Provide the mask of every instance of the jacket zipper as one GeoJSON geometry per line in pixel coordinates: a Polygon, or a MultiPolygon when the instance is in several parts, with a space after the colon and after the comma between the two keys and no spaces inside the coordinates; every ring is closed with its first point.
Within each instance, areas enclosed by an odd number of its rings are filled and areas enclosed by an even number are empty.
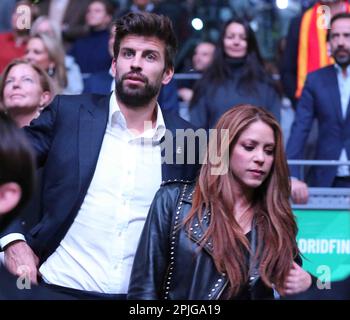
{"type": "MultiPolygon", "coordinates": [[[[216,297],[215,298],[215,300],[218,300],[222,294],[227,285],[229,281],[227,280],[222,287],[220,291],[216,297]]],[[[214,300],[214,299],[210,299],[213,300],[214,300]]]]}

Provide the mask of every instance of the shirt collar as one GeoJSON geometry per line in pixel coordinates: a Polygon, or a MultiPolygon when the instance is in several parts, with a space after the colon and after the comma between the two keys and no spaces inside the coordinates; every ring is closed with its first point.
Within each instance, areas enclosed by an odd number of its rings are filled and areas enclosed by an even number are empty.
{"type": "MultiPolygon", "coordinates": [[[[118,127],[124,130],[127,130],[126,120],[125,117],[121,111],[116,98],[115,91],[112,91],[110,98],[109,108],[110,108],[109,116],[107,125],[110,127],[118,127]]],[[[157,113],[156,124],[154,128],[147,129],[141,134],[134,138],[142,138],[151,139],[159,142],[165,134],[166,128],[162,112],[160,107],[157,102],[157,113]]]]}
{"type": "MultiPolygon", "coordinates": [[[[335,63],[334,66],[338,75],[341,74],[342,76],[342,68],[339,64],[335,63]]],[[[350,77],[350,65],[348,65],[346,69],[347,78],[348,77],[350,77]]]]}

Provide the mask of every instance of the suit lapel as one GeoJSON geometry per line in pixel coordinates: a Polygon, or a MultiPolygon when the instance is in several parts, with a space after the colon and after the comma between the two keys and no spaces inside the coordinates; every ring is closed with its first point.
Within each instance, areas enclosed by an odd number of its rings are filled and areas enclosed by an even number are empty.
{"type": "Polygon", "coordinates": [[[342,113],[341,101],[340,96],[338,80],[337,76],[336,71],[333,65],[331,65],[329,70],[324,79],[324,80],[326,84],[325,89],[329,90],[330,96],[330,106],[333,106],[335,112],[340,123],[343,123],[344,119],[342,113]]]}
{"type": "Polygon", "coordinates": [[[167,130],[165,138],[162,138],[161,142],[162,146],[161,157],[162,155],[162,180],[165,181],[173,179],[177,177],[175,168],[176,164],[176,128],[182,128],[182,126],[177,127],[176,118],[171,116],[171,113],[162,110],[163,115],[165,124],[167,130]],[[169,151],[169,150],[171,150],[171,156],[169,151]]]}
{"type": "Polygon", "coordinates": [[[79,153],[79,184],[80,190],[85,190],[88,186],[93,176],[104,136],[108,119],[109,111],[109,102],[110,96],[95,98],[99,96],[94,96],[94,97],[89,104],[82,104],[80,108],[78,149],[79,153]]]}
{"type": "Polygon", "coordinates": [[[350,98],[347,106],[346,115],[345,121],[346,120],[348,120],[350,115],[350,98]]]}

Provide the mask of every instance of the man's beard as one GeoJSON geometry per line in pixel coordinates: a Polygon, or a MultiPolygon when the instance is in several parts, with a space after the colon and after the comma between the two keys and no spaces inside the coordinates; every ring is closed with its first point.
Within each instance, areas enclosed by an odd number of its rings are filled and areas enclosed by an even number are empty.
{"type": "Polygon", "coordinates": [[[350,52],[348,49],[342,48],[336,48],[333,54],[334,60],[335,58],[336,63],[342,67],[347,67],[350,63],[350,52]],[[341,51],[347,52],[347,55],[343,55],[339,56],[338,54],[340,50],[341,51]]]}
{"type": "Polygon", "coordinates": [[[157,80],[154,84],[150,84],[148,78],[138,73],[132,72],[123,75],[120,79],[116,79],[116,84],[115,89],[116,87],[117,97],[128,107],[135,107],[135,108],[144,106],[148,104],[154,97],[156,97],[160,90],[162,84],[161,79],[157,79],[157,80]],[[144,83],[144,87],[138,87],[132,88],[123,86],[124,82],[128,77],[134,75],[141,78],[144,83]]]}

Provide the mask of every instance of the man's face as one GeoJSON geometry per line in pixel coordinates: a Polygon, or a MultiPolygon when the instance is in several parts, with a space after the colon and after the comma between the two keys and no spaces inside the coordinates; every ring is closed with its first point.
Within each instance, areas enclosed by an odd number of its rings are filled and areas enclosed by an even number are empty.
{"type": "Polygon", "coordinates": [[[331,53],[335,60],[340,66],[345,67],[350,64],[350,18],[341,18],[334,21],[331,27],[330,38],[331,53]]]}
{"type": "Polygon", "coordinates": [[[119,52],[117,58],[113,59],[112,70],[115,76],[117,97],[128,107],[142,107],[149,103],[152,99],[156,98],[160,90],[162,84],[167,84],[171,80],[173,73],[173,69],[165,69],[165,45],[162,41],[155,37],[149,37],[134,35],[129,35],[122,39],[119,52]]]}

